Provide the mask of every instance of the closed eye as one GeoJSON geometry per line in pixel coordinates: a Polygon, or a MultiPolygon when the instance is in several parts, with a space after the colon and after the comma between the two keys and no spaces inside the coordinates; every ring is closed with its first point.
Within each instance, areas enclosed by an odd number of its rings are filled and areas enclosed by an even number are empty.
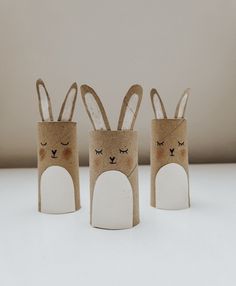
{"type": "Polygon", "coordinates": [[[119,149],[120,153],[121,153],[125,154],[124,153],[128,154],[128,147],[127,149],[123,150],[125,149],[119,149]]]}
{"type": "Polygon", "coordinates": [[[163,146],[164,145],[164,141],[161,142],[157,141],[157,146],[163,146]]]}
{"type": "Polygon", "coordinates": [[[95,151],[96,155],[102,155],[103,153],[102,154],[103,150],[104,149],[97,150],[96,148],[95,151]]]}
{"type": "Polygon", "coordinates": [[[178,145],[180,146],[184,146],[184,141],[182,142],[178,141],[178,145]]]}
{"type": "Polygon", "coordinates": [[[41,143],[41,146],[46,146],[47,144],[47,142],[43,143],[41,141],[40,145],[41,143]]]}
{"type": "Polygon", "coordinates": [[[70,142],[65,143],[61,142],[61,145],[65,146],[70,144],[68,143],[70,142]]]}

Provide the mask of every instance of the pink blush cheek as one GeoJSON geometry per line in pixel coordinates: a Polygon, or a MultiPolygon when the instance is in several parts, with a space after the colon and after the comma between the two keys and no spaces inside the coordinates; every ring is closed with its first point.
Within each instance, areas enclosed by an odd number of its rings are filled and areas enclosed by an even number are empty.
{"type": "Polygon", "coordinates": [[[46,153],[45,149],[41,148],[40,147],[39,156],[40,154],[40,159],[41,161],[45,158],[46,154],[46,153]]]}
{"type": "Polygon", "coordinates": [[[164,149],[159,149],[161,150],[157,150],[156,155],[158,159],[160,159],[164,157],[164,149]]]}
{"type": "Polygon", "coordinates": [[[126,163],[129,168],[131,168],[133,166],[133,162],[134,162],[132,157],[130,156],[128,156],[126,160],[126,163]]]}
{"type": "Polygon", "coordinates": [[[101,163],[102,159],[100,158],[95,158],[94,163],[95,166],[98,167],[102,164],[101,163]]]}
{"type": "Polygon", "coordinates": [[[64,159],[69,160],[72,154],[72,152],[71,148],[66,148],[63,152],[63,158],[66,158],[64,159]]]}

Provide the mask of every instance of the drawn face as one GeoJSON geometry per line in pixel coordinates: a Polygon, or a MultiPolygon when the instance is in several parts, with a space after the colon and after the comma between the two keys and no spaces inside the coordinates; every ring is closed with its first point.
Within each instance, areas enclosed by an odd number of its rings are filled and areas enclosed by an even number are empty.
{"type": "Polygon", "coordinates": [[[38,153],[39,151],[38,157],[41,162],[45,161],[49,164],[53,165],[57,165],[59,160],[61,163],[62,161],[69,162],[73,161],[75,156],[74,152],[75,148],[74,143],[76,135],[75,123],[71,122],[39,122],[39,144],[38,153]]]}
{"type": "Polygon", "coordinates": [[[128,175],[136,167],[137,163],[137,133],[133,131],[92,131],[90,134],[90,166],[94,166],[95,169],[102,172],[110,170],[118,170],[128,175]]]}
{"type": "Polygon", "coordinates": [[[163,162],[170,163],[178,163],[183,162],[188,159],[187,145],[186,134],[186,121],[183,119],[166,119],[164,120],[153,120],[152,130],[153,138],[152,145],[152,149],[154,153],[154,158],[155,156],[157,161],[163,162]]]}

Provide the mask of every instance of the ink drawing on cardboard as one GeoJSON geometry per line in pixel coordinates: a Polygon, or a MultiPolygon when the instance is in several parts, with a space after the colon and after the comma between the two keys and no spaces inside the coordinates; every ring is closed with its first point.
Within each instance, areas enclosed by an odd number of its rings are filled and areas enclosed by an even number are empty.
{"type": "Polygon", "coordinates": [[[81,87],[81,93],[85,107],[94,129],[90,134],[89,154],[90,176],[90,221],[92,226],[100,228],[111,229],[120,229],[131,228],[139,223],[138,175],[138,143],[137,132],[133,130],[134,125],[141,102],[142,94],[142,88],[138,84],[131,87],[124,98],[118,122],[117,130],[112,131],[105,110],[101,101],[95,91],[85,84],[81,87]]]}
{"type": "Polygon", "coordinates": [[[188,164],[188,151],[187,128],[187,123],[184,117],[190,89],[186,90],[182,96],[177,106],[174,118],[167,118],[167,116],[164,105],[160,96],[156,90],[152,88],[150,96],[155,117],[152,121],[151,130],[151,205],[156,208],[172,210],[183,209],[188,208],[190,205],[189,193],[188,164]]]}
{"type": "Polygon", "coordinates": [[[59,214],[73,212],[80,208],[79,178],[78,159],[77,132],[77,124],[72,121],[77,95],[77,87],[76,82],[72,85],[66,95],[65,99],[62,104],[60,112],[56,121],[54,119],[50,97],[45,85],[43,81],[39,79],[36,83],[36,87],[38,96],[40,114],[42,121],[38,123],[38,184],[39,188],[38,197],[38,207],[40,212],[55,214],[59,214]]]}

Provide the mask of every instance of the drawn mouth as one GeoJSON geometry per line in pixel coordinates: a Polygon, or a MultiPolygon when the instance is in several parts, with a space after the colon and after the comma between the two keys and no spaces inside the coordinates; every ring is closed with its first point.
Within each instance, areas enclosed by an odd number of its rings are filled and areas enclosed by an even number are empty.
{"type": "Polygon", "coordinates": [[[53,156],[52,154],[51,158],[59,158],[57,156],[53,156]]]}

